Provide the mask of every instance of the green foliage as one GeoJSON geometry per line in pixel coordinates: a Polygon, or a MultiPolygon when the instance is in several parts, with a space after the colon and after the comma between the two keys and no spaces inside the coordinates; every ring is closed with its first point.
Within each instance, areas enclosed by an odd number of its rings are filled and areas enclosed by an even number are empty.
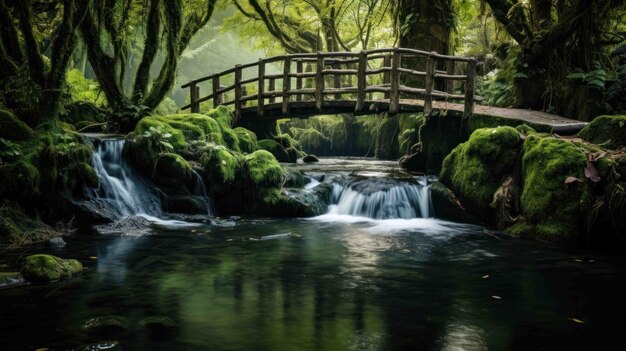
{"type": "Polygon", "coordinates": [[[0,137],[3,138],[13,140],[24,140],[29,138],[34,134],[33,130],[16,116],[12,111],[0,108],[0,137]]]}
{"type": "Polygon", "coordinates": [[[22,155],[21,148],[20,144],[15,143],[0,137],[0,166],[3,162],[2,159],[7,160],[13,160],[19,156],[22,155]]]}
{"type": "Polygon", "coordinates": [[[579,70],[577,72],[566,75],[568,79],[582,81],[583,84],[594,87],[604,90],[606,82],[607,76],[607,70],[603,69],[601,65],[597,60],[592,63],[593,70],[586,72],[579,70]]]}
{"type": "Polygon", "coordinates": [[[241,168],[241,164],[240,155],[235,153],[220,145],[210,144],[201,150],[199,161],[208,174],[210,179],[221,184],[229,184],[235,180],[241,168]]]}
{"type": "Polygon", "coordinates": [[[162,126],[158,126],[156,127],[151,127],[147,130],[142,133],[142,137],[147,141],[149,146],[155,150],[157,150],[160,152],[172,151],[174,148],[168,140],[172,137],[172,133],[164,132],[162,126]]]}
{"type": "Polygon", "coordinates": [[[276,187],[280,187],[284,181],[285,176],[282,168],[274,156],[270,152],[263,150],[259,150],[250,154],[245,157],[245,169],[250,180],[257,186],[276,187]]]}
{"type": "Polygon", "coordinates": [[[65,92],[67,100],[72,101],[87,101],[92,103],[99,107],[104,106],[107,104],[105,96],[100,87],[98,82],[85,78],[80,70],[76,69],[71,69],[66,74],[66,92],[65,92]]]}

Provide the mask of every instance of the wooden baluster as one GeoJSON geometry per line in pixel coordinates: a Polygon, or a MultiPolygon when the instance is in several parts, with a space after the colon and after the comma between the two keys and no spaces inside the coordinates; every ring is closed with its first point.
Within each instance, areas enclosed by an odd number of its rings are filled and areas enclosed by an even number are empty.
{"type": "Polygon", "coordinates": [[[425,86],[424,109],[424,114],[429,115],[432,110],[432,104],[433,98],[432,93],[434,85],[434,76],[436,63],[435,59],[433,55],[437,55],[435,52],[431,52],[431,56],[427,57],[426,68],[425,86]]]}
{"type": "Polygon", "coordinates": [[[191,112],[194,113],[199,113],[200,109],[199,103],[197,101],[199,98],[199,87],[197,87],[196,83],[191,83],[190,88],[190,94],[191,112]]]}
{"type": "Polygon", "coordinates": [[[275,103],[275,86],[275,78],[271,78],[270,77],[269,82],[268,92],[272,94],[272,95],[269,99],[269,103],[271,104],[275,103]]]}
{"type": "Polygon", "coordinates": [[[218,94],[218,90],[220,89],[220,76],[218,75],[214,75],[212,81],[213,100],[213,104],[214,108],[222,104],[221,94],[218,94]]]}
{"type": "MultiPolygon", "coordinates": [[[[241,90],[241,97],[239,98],[243,98],[248,96],[247,90],[247,86],[246,85],[242,85],[241,90]]],[[[241,107],[243,108],[247,107],[247,101],[241,101],[241,107]]]]}
{"type": "Polygon", "coordinates": [[[365,51],[361,51],[358,58],[357,73],[357,103],[355,108],[355,112],[359,112],[364,109],[366,93],[365,91],[366,87],[366,77],[367,59],[367,55],[365,51]]]}
{"type": "MultiPolygon", "coordinates": [[[[451,60],[446,60],[446,70],[448,75],[454,75],[455,71],[455,61],[451,60]]],[[[449,94],[454,94],[455,89],[455,81],[451,79],[447,79],[446,82],[446,92],[449,94]]]]}
{"type": "Polygon", "coordinates": [[[320,52],[318,52],[317,61],[316,83],[315,92],[316,106],[317,110],[321,112],[322,110],[324,98],[324,76],[322,71],[324,70],[324,58],[320,52]]]}
{"type": "Polygon", "coordinates": [[[264,106],[265,98],[264,100],[265,86],[265,62],[263,59],[259,59],[258,70],[258,90],[257,95],[258,99],[257,108],[257,113],[258,117],[263,117],[265,112],[264,111],[264,106]]]}
{"type": "MultiPolygon", "coordinates": [[[[383,67],[391,67],[391,56],[389,55],[385,55],[383,59],[383,67]]],[[[390,84],[390,73],[388,72],[384,72],[383,75],[383,85],[390,84]]],[[[386,92],[385,91],[384,96],[385,100],[390,98],[390,93],[386,92]]]]}
{"type": "MultiPolygon", "coordinates": [[[[337,89],[341,88],[341,75],[337,74],[334,74],[333,78],[334,80],[334,88],[337,89]]],[[[341,98],[341,94],[337,93],[334,95],[334,99],[336,100],[340,100],[341,98]]],[[[342,65],[339,63],[334,66],[334,67],[339,70],[342,68],[342,65]]]]}
{"type": "MultiPolygon", "coordinates": [[[[298,74],[302,74],[303,72],[303,64],[302,60],[297,60],[296,63],[296,70],[298,74]]],[[[297,77],[296,80],[296,89],[300,91],[303,87],[303,78],[301,77],[297,77]]],[[[302,101],[303,97],[304,96],[300,93],[296,95],[296,101],[302,101]]]]}
{"type": "Polygon", "coordinates": [[[402,54],[398,50],[397,48],[394,48],[392,58],[390,79],[391,89],[390,95],[389,112],[393,114],[398,113],[400,108],[400,93],[399,89],[400,83],[400,71],[397,69],[400,68],[402,54]]]}
{"type": "Polygon", "coordinates": [[[464,119],[469,117],[473,114],[474,108],[475,88],[475,84],[477,61],[473,59],[467,63],[467,76],[465,86],[465,92],[464,115],[464,119]]]}
{"type": "Polygon", "coordinates": [[[241,84],[242,76],[242,72],[241,65],[235,65],[235,88],[234,86],[235,91],[234,104],[235,109],[234,114],[234,120],[238,120],[241,115],[241,111],[242,104],[241,106],[242,88],[241,84]]]}
{"type": "Polygon", "coordinates": [[[289,97],[289,93],[291,89],[291,79],[289,76],[291,68],[291,58],[287,55],[284,62],[283,81],[283,92],[282,113],[286,115],[289,111],[289,103],[290,99],[289,97]]]}

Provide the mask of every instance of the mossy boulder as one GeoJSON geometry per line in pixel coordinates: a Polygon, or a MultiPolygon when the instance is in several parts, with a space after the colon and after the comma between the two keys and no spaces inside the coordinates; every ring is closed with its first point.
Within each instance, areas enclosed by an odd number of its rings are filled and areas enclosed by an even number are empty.
{"type": "Polygon", "coordinates": [[[212,181],[222,184],[228,184],[234,181],[238,174],[242,166],[241,155],[229,150],[225,147],[220,145],[211,144],[203,148],[200,152],[199,162],[205,170],[212,181]]]}
{"type": "Polygon", "coordinates": [[[188,162],[180,155],[172,153],[163,153],[159,155],[154,167],[153,180],[159,185],[172,187],[177,186],[183,186],[191,181],[193,174],[192,168],[188,162]]]}
{"type": "Polygon", "coordinates": [[[475,224],[480,222],[468,212],[462,206],[452,191],[451,191],[444,185],[440,182],[436,182],[432,184],[430,189],[434,213],[434,217],[440,219],[457,222],[475,224]]]}
{"type": "Polygon", "coordinates": [[[105,122],[107,112],[93,103],[88,101],[76,101],[65,105],[65,111],[60,116],[61,120],[70,124],[79,129],[84,128],[90,125],[93,125],[105,122]]]}
{"type": "Polygon", "coordinates": [[[25,278],[31,281],[44,282],[54,281],[63,278],[68,278],[80,273],[83,269],[82,263],[74,259],[62,259],[56,256],[41,254],[37,254],[26,257],[21,272],[25,278]]]}
{"type": "Polygon", "coordinates": [[[246,153],[251,153],[257,150],[257,136],[251,131],[242,127],[238,127],[233,130],[237,135],[239,142],[239,147],[241,152],[246,153]]]}
{"type": "Polygon", "coordinates": [[[0,108],[0,138],[12,140],[25,140],[33,136],[34,132],[28,125],[17,118],[14,113],[9,110],[4,109],[0,108]]]}
{"type": "Polygon", "coordinates": [[[253,153],[245,157],[245,169],[247,176],[254,185],[268,187],[280,187],[284,181],[285,177],[284,172],[282,168],[274,156],[270,152],[263,150],[258,150],[253,153]]]}
{"type": "MultiPolygon", "coordinates": [[[[0,196],[17,200],[34,201],[38,199],[41,195],[40,188],[40,174],[39,169],[25,158],[23,158],[18,161],[7,165],[0,166],[0,191],[0,196]]],[[[56,170],[51,170],[51,172],[56,172],[56,170]]]]}
{"type": "Polygon", "coordinates": [[[303,158],[303,162],[306,163],[318,163],[319,161],[319,159],[314,155],[309,154],[303,158]]]}
{"type": "Polygon", "coordinates": [[[292,163],[297,162],[297,154],[295,161],[290,154],[281,144],[274,140],[270,139],[263,139],[258,141],[258,148],[270,152],[279,162],[292,163]]]}
{"type": "Polygon", "coordinates": [[[14,204],[6,203],[0,206],[0,243],[8,245],[14,243],[25,243],[25,244],[45,241],[51,238],[59,235],[59,233],[44,223],[27,215],[14,204]]]}
{"type": "Polygon", "coordinates": [[[310,217],[320,215],[326,212],[330,201],[331,188],[329,184],[322,184],[317,186],[311,193],[301,189],[286,189],[282,190],[273,188],[268,188],[264,189],[260,192],[261,202],[255,210],[255,213],[275,217],[310,217]]]}
{"type": "Polygon", "coordinates": [[[481,216],[488,221],[490,217],[490,207],[494,194],[503,182],[507,174],[509,174],[514,165],[520,149],[521,141],[520,135],[513,127],[499,127],[475,130],[468,141],[456,147],[444,160],[440,177],[440,181],[449,188],[458,196],[462,203],[470,212],[481,216]]]}
{"type": "Polygon", "coordinates": [[[511,229],[512,233],[536,237],[542,240],[553,242],[563,242],[576,238],[579,228],[584,227],[583,223],[590,209],[591,195],[589,188],[585,182],[566,182],[567,178],[585,179],[584,171],[587,164],[587,159],[583,150],[575,144],[567,140],[529,136],[524,143],[523,170],[523,191],[521,195],[521,209],[525,219],[511,229]]]}
{"type": "Polygon", "coordinates": [[[626,146],[626,115],[616,115],[614,116],[599,116],[589,123],[584,129],[579,132],[578,136],[587,141],[611,149],[617,149],[626,146]]]}

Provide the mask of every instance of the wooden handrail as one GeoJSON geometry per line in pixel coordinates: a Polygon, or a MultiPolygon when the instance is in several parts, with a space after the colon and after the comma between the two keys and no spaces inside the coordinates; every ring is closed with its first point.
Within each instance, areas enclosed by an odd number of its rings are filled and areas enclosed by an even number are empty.
{"type": "Polygon", "coordinates": [[[424,113],[431,113],[434,99],[453,100],[464,100],[464,116],[472,115],[475,102],[481,99],[475,95],[475,83],[477,62],[474,58],[452,56],[406,48],[383,48],[356,52],[327,52],[291,54],[261,59],[257,62],[239,65],[221,72],[192,80],[181,87],[190,89],[190,103],[181,109],[189,109],[193,112],[199,112],[201,103],[212,100],[213,106],[224,105],[235,105],[235,119],[240,118],[242,109],[254,108],[258,117],[264,117],[269,105],[275,104],[277,98],[281,98],[280,109],[283,115],[288,115],[292,104],[303,101],[303,96],[312,94],[316,110],[320,113],[324,110],[326,95],[334,95],[334,100],[354,101],[356,113],[364,110],[367,101],[374,100],[374,94],[383,94],[383,100],[388,100],[390,113],[400,113],[400,102],[418,97],[424,101],[424,113]],[[426,59],[426,71],[403,67],[403,60],[411,60],[417,58],[426,59]],[[406,86],[401,83],[402,76],[412,76],[425,77],[416,84],[424,86],[406,86]],[[209,82],[212,86],[209,95],[200,96],[200,83],[209,82]],[[269,65],[282,65],[282,73],[267,74],[269,65]],[[368,83],[368,76],[375,76],[382,73],[382,81],[368,83]],[[463,82],[463,90],[461,94],[455,93],[455,82],[463,82]],[[233,81],[234,74],[234,83],[228,87],[219,84],[226,79],[233,81]],[[382,59],[382,66],[369,69],[372,64],[381,65],[372,61],[382,59]],[[250,74],[252,68],[256,68],[256,76],[250,74]],[[256,102],[256,106],[250,106],[249,102],[256,102]],[[465,66],[465,74],[459,69],[465,66]],[[243,70],[247,78],[243,79],[243,70]],[[295,89],[291,88],[295,80],[295,89]],[[465,65],[457,66],[457,62],[465,65]]]}

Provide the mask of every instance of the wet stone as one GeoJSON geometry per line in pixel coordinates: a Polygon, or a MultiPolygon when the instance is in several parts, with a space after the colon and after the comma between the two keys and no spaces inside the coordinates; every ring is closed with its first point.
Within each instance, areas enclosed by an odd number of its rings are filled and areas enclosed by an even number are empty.
{"type": "Polygon", "coordinates": [[[162,338],[166,338],[175,335],[177,327],[177,323],[171,318],[167,316],[156,315],[154,316],[150,316],[143,319],[139,322],[139,326],[143,328],[149,332],[153,337],[162,338]]]}
{"type": "Polygon", "coordinates": [[[131,325],[128,319],[122,316],[116,315],[108,315],[106,316],[93,317],[84,321],[81,327],[81,330],[90,334],[99,335],[113,335],[120,336],[129,334],[131,330],[131,325]]]}

